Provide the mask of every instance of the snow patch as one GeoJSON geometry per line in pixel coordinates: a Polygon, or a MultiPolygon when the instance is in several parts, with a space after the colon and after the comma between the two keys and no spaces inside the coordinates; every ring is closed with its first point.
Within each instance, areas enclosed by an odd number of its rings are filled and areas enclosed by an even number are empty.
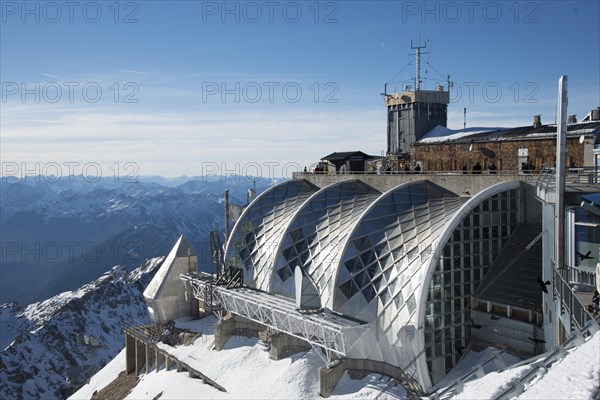
{"type": "Polygon", "coordinates": [[[441,142],[460,139],[466,137],[477,134],[502,130],[504,130],[507,128],[485,128],[479,127],[467,128],[458,130],[454,130],[438,125],[422,137],[418,142],[423,143],[432,143],[441,142]]]}

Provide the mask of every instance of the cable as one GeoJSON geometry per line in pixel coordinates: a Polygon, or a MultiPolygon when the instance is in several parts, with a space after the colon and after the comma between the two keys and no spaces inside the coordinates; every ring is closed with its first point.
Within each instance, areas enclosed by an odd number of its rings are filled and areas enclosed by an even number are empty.
{"type": "Polygon", "coordinates": [[[389,79],[386,83],[392,83],[391,81],[404,71],[404,70],[413,63],[409,62],[405,67],[393,76],[393,77],[389,79]]]}
{"type": "Polygon", "coordinates": [[[434,66],[429,63],[429,60],[427,63],[428,67],[429,66],[437,73],[445,80],[447,78],[443,76],[440,72],[436,70],[434,66]]]}

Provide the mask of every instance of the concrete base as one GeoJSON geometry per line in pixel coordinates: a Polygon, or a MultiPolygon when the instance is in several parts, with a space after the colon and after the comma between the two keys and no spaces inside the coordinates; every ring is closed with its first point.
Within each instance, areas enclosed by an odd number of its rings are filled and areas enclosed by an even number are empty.
{"type": "Polygon", "coordinates": [[[356,376],[364,375],[358,372],[360,371],[382,374],[395,379],[408,391],[409,398],[413,398],[417,399],[424,395],[422,388],[416,380],[407,374],[401,369],[386,363],[377,361],[360,359],[342,359],[334,366],[330,368],[324,367],[320,368],[319,372],[320,378],[320,395],[325,398],[329,398],[346,369],[356,376]]]}
{"type": "Polygon", "coordinates": [[[269,357],[274,360],[280,360],[297,353],[310,350],[311,346],[307,342],[292,336],[282,333],[278,333],[271,336],[271,343],[269,353],[269,357]]]}
{"type": "Polygon", "coordinates": [[[232,336],[259,337],[259,333],[265,329],[262,325],[240,317],[229,314],[223,320],[215,324],[215,337],[214,348],[218,351],[222,350],[232,336]]]}
{"type": "Polygon", "coordinates": [[[307,342],[284,333],[279,333],[271,334],[268,328],[261,324],[249,320],[239,316],[230,314],[221,321],[215,324],[215,337],[214,348],[218,351],[222,350],[232,336],[256,337],[263,341],[270,340],[270,344],[269,357],[274,360],[280,360],[298,352],[307,351],[311,348],[307,342]]]}

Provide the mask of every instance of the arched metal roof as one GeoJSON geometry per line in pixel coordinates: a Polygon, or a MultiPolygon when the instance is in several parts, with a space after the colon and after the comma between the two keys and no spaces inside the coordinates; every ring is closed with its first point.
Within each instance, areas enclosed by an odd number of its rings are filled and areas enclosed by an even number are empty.
{"type": "Polygon", "coordinates": [[[331,309],[333,282],[341,251],[354,222],[359,219],[365,209],[380,196],[381,192],[358,180],[347,180],[327,186],[311,196],[297,212],[281,238],[274,263],[271,291],[290,297],[296,296],[293,276],[296,265],[302,267],[319,288],[321,296],[321,304],[331,309]]]}
{"type": "Polygon", "coordinates": [[[245,209],[233,228],[225,250],[227,264],[242,268],[244,272],[244,284],[250,287],[268,291],[272,272],[273,260],[280,240],[295,213],[310,196],[317,192],[319,188],[306,180],[301,179],[284,182],[269,189],[261,194],[245,209]]]}

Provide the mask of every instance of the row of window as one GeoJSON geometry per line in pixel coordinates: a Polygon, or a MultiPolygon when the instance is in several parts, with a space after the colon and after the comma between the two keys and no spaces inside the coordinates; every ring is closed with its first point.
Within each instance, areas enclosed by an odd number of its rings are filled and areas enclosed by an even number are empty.
{"type": "Polygon", "coordinates": [[[425,313],[425,334],[426,358],[431,378],[434,383],[438,381],[458,362],[464,348],[470,343],[473,333],[474,327],[469,310],[472,296],[517,227],[518,217],[518,194],[516,190],[510,190],[493,196],[479,204],[465,217],[454,231],[449,242],[445,244],[441,257],[436,266],[429,289],[425,313]]]}

